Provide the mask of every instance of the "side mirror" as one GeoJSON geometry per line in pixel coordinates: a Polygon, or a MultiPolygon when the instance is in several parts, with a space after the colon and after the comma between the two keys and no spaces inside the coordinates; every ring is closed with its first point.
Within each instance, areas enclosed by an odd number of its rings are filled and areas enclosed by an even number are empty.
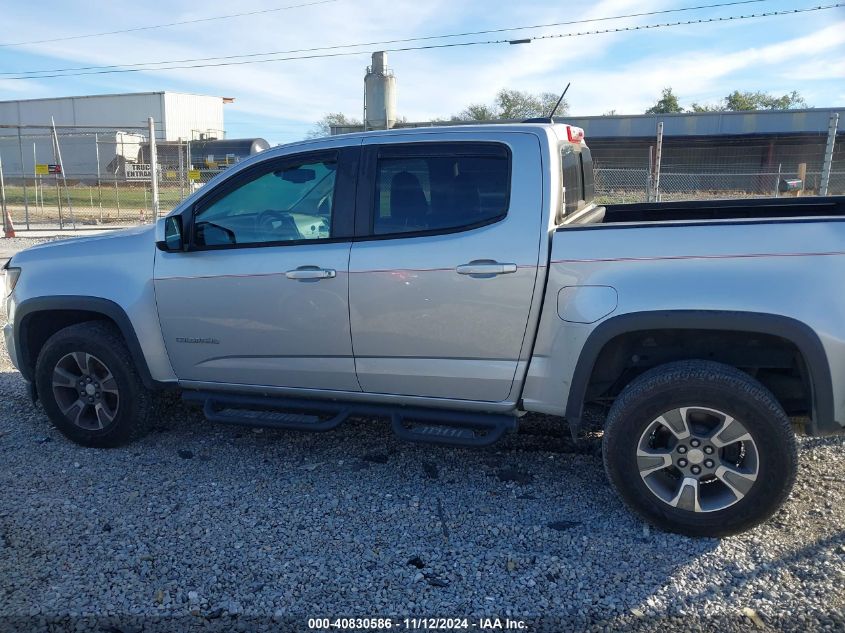
{"type": "Polygon", "coordinates": [[[184,246],[182,219],[182,215],[175,215],[165,218],[164,234],[164,240],[157,243],[158,249],[168,252],[178,252],[184,250],[184,246]]]}

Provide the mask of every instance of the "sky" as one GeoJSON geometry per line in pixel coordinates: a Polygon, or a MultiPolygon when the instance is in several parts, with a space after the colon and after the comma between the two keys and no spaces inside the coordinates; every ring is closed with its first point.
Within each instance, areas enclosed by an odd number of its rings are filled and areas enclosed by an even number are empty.
{"type": "MultiPolygon", "coordinates": [[[[3,78],[22,71],[214,57],[370,42],[590,19],[724,2],[730,0],[602,0],[563,3],[558,0],[335,0],[255,15],[104,36],[25,44],[33,40],[45,40],[302,4],[316,0],[156,1],[137,3],[0,0],[0,46],[0,65],[0,100],[166,90],[235,97],[224,109],[226,131],[229,138],[263,137],[275,144],[302,139],[325,113],[338,112],[361,119],[364,75],[372,51],[415,45],[532,37],[834,4],[837,0],[770,0],[727,7],[419,42],[415,44],[371,45],[343,49],[353,55],[244,65],[16,80],[3,78]]],[[[809,13],[637,31],[544,39],[521,45],[498,44],[389,52],[387,61],[397,76],[398,114],[413,122],[452,116],[471,103],[490,103],[501,87],[537,92],[558,92],[569,82],[570,115],[639,114],[655,102],[664,87],[672,87],[685,107],[694,102],[714,103],[734,90],[758,90],[780,95],[797,89],[811,107],[845,106],[845,6],[809,13]]]]}

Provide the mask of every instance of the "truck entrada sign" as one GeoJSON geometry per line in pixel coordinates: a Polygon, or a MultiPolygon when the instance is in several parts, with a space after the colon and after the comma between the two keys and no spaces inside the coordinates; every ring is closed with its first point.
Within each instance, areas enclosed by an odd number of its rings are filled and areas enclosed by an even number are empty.
{"type": "Polygon", "coordinates": [[[151,177],[150,164],[127,164],[125,168],[125,177],[127,181],[150,181],[151,177]]]}

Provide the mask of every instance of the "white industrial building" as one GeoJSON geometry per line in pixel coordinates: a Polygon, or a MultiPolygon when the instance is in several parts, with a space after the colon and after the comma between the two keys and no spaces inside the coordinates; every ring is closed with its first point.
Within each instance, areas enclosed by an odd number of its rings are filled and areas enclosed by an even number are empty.
{"type": "MultiPolygon", "coordinates": [[[[210,138],[225,138],[223,105],[234,100],[230,98],[164,91],[154,92],[79,96],[5,101],[0,101],[0,125],[40,126],[49,124],[53,118],[60,134],[71,130],[67,126],[79,126],[73,132],[77,133],[86,128],[91,129],[139,131],[146,126],[149,116],[156,120],[156,138],[162,141],[195,140],[210,138]]],[[[0,131],[0,135],[17,135],[17,128],[3,127],[0,131]]]]}
{"type": "Polygon", "coordinates": [[[157,142],[196,141],[225,138],[224,104],[233,102],[231,98],[164,91],[156,92],[80,96],[4,101],[0,101],[0,156],[7,177],[29,176],[34,173],[35,165],[57,162],[51,134],[51,121],[55,122],[65,173],[72,178],[89,180],[103,176],[116,175],[124,164],[138,162],[140,148],[148,141],[148,118],[154,119],[157,142]]]}

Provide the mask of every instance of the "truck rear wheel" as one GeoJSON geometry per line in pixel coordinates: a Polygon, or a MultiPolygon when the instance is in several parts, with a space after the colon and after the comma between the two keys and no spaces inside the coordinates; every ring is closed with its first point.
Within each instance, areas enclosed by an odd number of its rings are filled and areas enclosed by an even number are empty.
{"type": "Polygon", "coordinates": [[[794,435],[785,412],[770,391],[749,375],[730,366],[708,361],[682,361],[653,368],[630,383],[617,398],[607,418],[603,442],[604,466],[614,488],[632,509],[659,528],[692,536],[724,536],[744,531],[768,519],[788,497],[797,472],[797,450],[794,435]]]}
{"type": "Polygon", "coordinates": [[[111,323],[96,321],[77,324],[64,328],[49,338],[41,350],[36,363],[35,378],[40,401],[52,423],[68,438],[81,445],[95,447],[114,447],[125,443],[141,435],[146,429],[153,410],[152,394],[145,388],[119,331],[111,323]]]}

